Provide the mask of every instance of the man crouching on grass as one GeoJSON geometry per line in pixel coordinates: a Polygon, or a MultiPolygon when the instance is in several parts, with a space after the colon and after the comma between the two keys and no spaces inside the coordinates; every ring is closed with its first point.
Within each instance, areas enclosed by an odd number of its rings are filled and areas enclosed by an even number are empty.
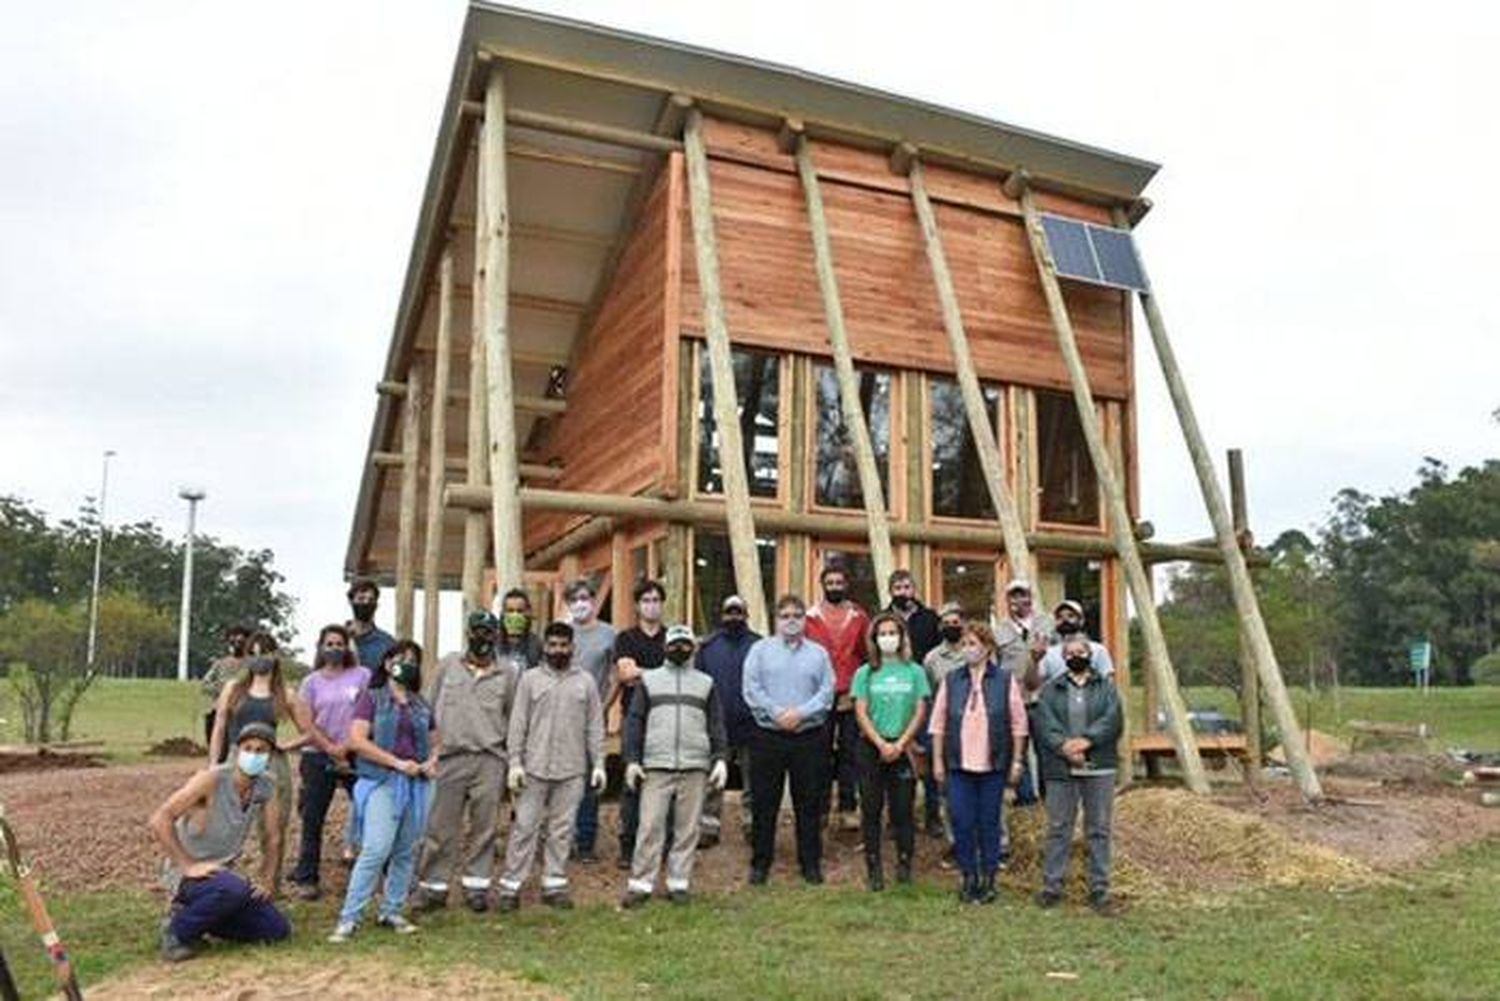
{"type": "Polygon", "coordinates": [[[274,942],[290,936],[289,921],[273,906],[268,888],[277,886],[281,857],[279,805],[274,795],[274,780],[267,770],[276,734],[265,722],[251,722],[240,731],[233,760],[198,772],[152,814],[149,825],[168,856],[161,878],[172,896],[170,916],[161,933],[161,957],[174,962],[192,958],[205,935],[231,941],[274,942]],[[262,810],[265,815],[266,842],[263,871],[257,884],[230,870],[262,810]]]}

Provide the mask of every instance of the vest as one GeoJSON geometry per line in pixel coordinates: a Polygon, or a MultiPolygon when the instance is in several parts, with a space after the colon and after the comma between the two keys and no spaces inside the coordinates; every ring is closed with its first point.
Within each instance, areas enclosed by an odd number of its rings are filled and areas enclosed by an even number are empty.
{"type": "MultiPolygon", "coordinates": [[[[371,725],[370,740],[383,750],[390,751],[394,745],[401,707],[395,702],[388,686],[370,691],[374,704],[374,717],[371,725]]],[[[430,752],[430,726],[432,715],[430,706],[414,691],[408,694],[407,707],[415,733],[415,743],[418,761],[426,760],[430,752]]],[[[360,756],[356,765],[356,773],[358,777],[380,780],[392,774],[392,770],[360,756]]]]}
{"type": "Polygon", "coordinates": [[[706,673],[690,666],[677,667],[669,664],[647,671],[641,676],[649,706],[646,719],[642,764],[644,768],[679,771],[708,770],[711,766],[711,756],[707,701],[713,697],[713,679],[706,673]]]}
{"type": "MultiPolygon", "coordinates": [[[[992,770],[1003,772],[1008,770],[1014,754],[1009,716],[1009,695],[1012,673],[990,662],[981,678],[982,694],[988,717],[990,754],[992,770]]],[[[963,714],[970,696],[972,673],[966,666],[949,672],[945,681],[948,687],[945,742],[943,750],[946,767],[952,771],[960,770],[962,757],[960,744],[963,714]]]]}

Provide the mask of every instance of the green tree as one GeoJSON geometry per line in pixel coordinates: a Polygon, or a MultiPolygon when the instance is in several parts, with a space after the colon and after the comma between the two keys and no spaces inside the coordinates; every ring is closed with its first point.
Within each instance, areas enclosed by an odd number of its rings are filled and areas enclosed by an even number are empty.
{"type": "Polygon", "coordinates": [[[52,739],[55,719],[62,739],[66,739],[76,701],[97,676],[85,666],[86,616],[78,607],[30,598],[17,603],[0,618],[0,661],[6,665],[8,681],[22,712],[25,737],[31,743],[46,743],[52,739]]]}

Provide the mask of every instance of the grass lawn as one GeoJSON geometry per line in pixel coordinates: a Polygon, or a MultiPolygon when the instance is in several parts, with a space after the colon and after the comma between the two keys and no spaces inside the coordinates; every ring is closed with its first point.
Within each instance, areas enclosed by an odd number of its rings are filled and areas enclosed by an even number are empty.
{"type": "MultiPolygon", "coordinates": [[[[180,683],[174,680],[101,678],[85,694],[75,713],[71,739],[92,739],[104,741],[106,754],[113,760],[125,763],[143,760],[145,750],[163,739],[175,736],[188,736],[203,744],[201,697],[197,682],[180,683]]],[[[19,707],[7,690],[0,688],[4,692],[3,719],[0,723],[0,742],[19,743],[23,740],[19,707]]]]}
{"type": "MultiPolygon", "coordinates": [[[[535,906],[502,921],[454,911],[427,920],[416,942],[397,941],[372,926],[344,948],[324,944],[334,906],[327,902],[293,908],[298,934],[287,946],[251,953],[259,963],[286,954],[313,961],[345,955],[436,969],[459,963],[495,967],[578,998],[887,998],[932,997],[1100,999],[1154,998],[1329,999],[1491,998],[1500,996],[1500,965],[1490,960],[1493,930],[1500,926],[1500,840],[1469,848],[1409,877],[1408,884],[1343,894],[1305,891],[1266,891],[1228,899],[1223,907],[1140,905],[1116,920],[1101,919],[1076,906],[1043,913],[1011,892],[994,908],[960,907],[937,885],[873,896],[854,890],[812,890],[790,885],[699,899],[685,909],[658,902],[629,915],[599,905],[560,915],[535,906]],[[1048,978],[1047,973],[1076,974],[1076,979],[1048,978]]],[[[155,960],[156,907],[145,894],[121,892],[58,900],[53,912],[73,952],[86,987],[112,972],[155,960]]],[[[0,939],[27,997],[42,995],[49,977],[36,940],[21,928],[13,894],[0,901],[7,916],[0,939]]],[[[232,962],[244,949],[215,947],[219,959],[193,962],[232,962]]]]}

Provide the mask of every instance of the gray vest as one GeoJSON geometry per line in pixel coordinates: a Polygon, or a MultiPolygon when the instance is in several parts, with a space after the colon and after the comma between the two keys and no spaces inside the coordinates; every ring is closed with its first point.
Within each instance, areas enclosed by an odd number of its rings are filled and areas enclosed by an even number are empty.
{"type": "Polygon", "coordinates": [[[648,700],[649,710],[646,720],[642,765],[647,770],[707,771],[711,765],[708,713],[713,684],[711,676],[691,666],[677,667],[669,664],[643,673],[642,680],[648,700]]]}
{"type": "MultiPolygon", "coordinates": [[[[235,767],[232,762],[213,766],[215,781],[200,828],[195,824],[190,816],[179,817],[174,824],[177,837],[188,855],[195,860],[219,862],[227,866],[233,863],[241,852],[244,840],[254,824],[263,805],[273,794],[274,782],[268,771],[252,780],[249,802],[242,806],[235,784],[235,767]]],[[[163,882],[174,894],[181,879],[181,874],[169,861],[163,867],[163,882]]]]}

